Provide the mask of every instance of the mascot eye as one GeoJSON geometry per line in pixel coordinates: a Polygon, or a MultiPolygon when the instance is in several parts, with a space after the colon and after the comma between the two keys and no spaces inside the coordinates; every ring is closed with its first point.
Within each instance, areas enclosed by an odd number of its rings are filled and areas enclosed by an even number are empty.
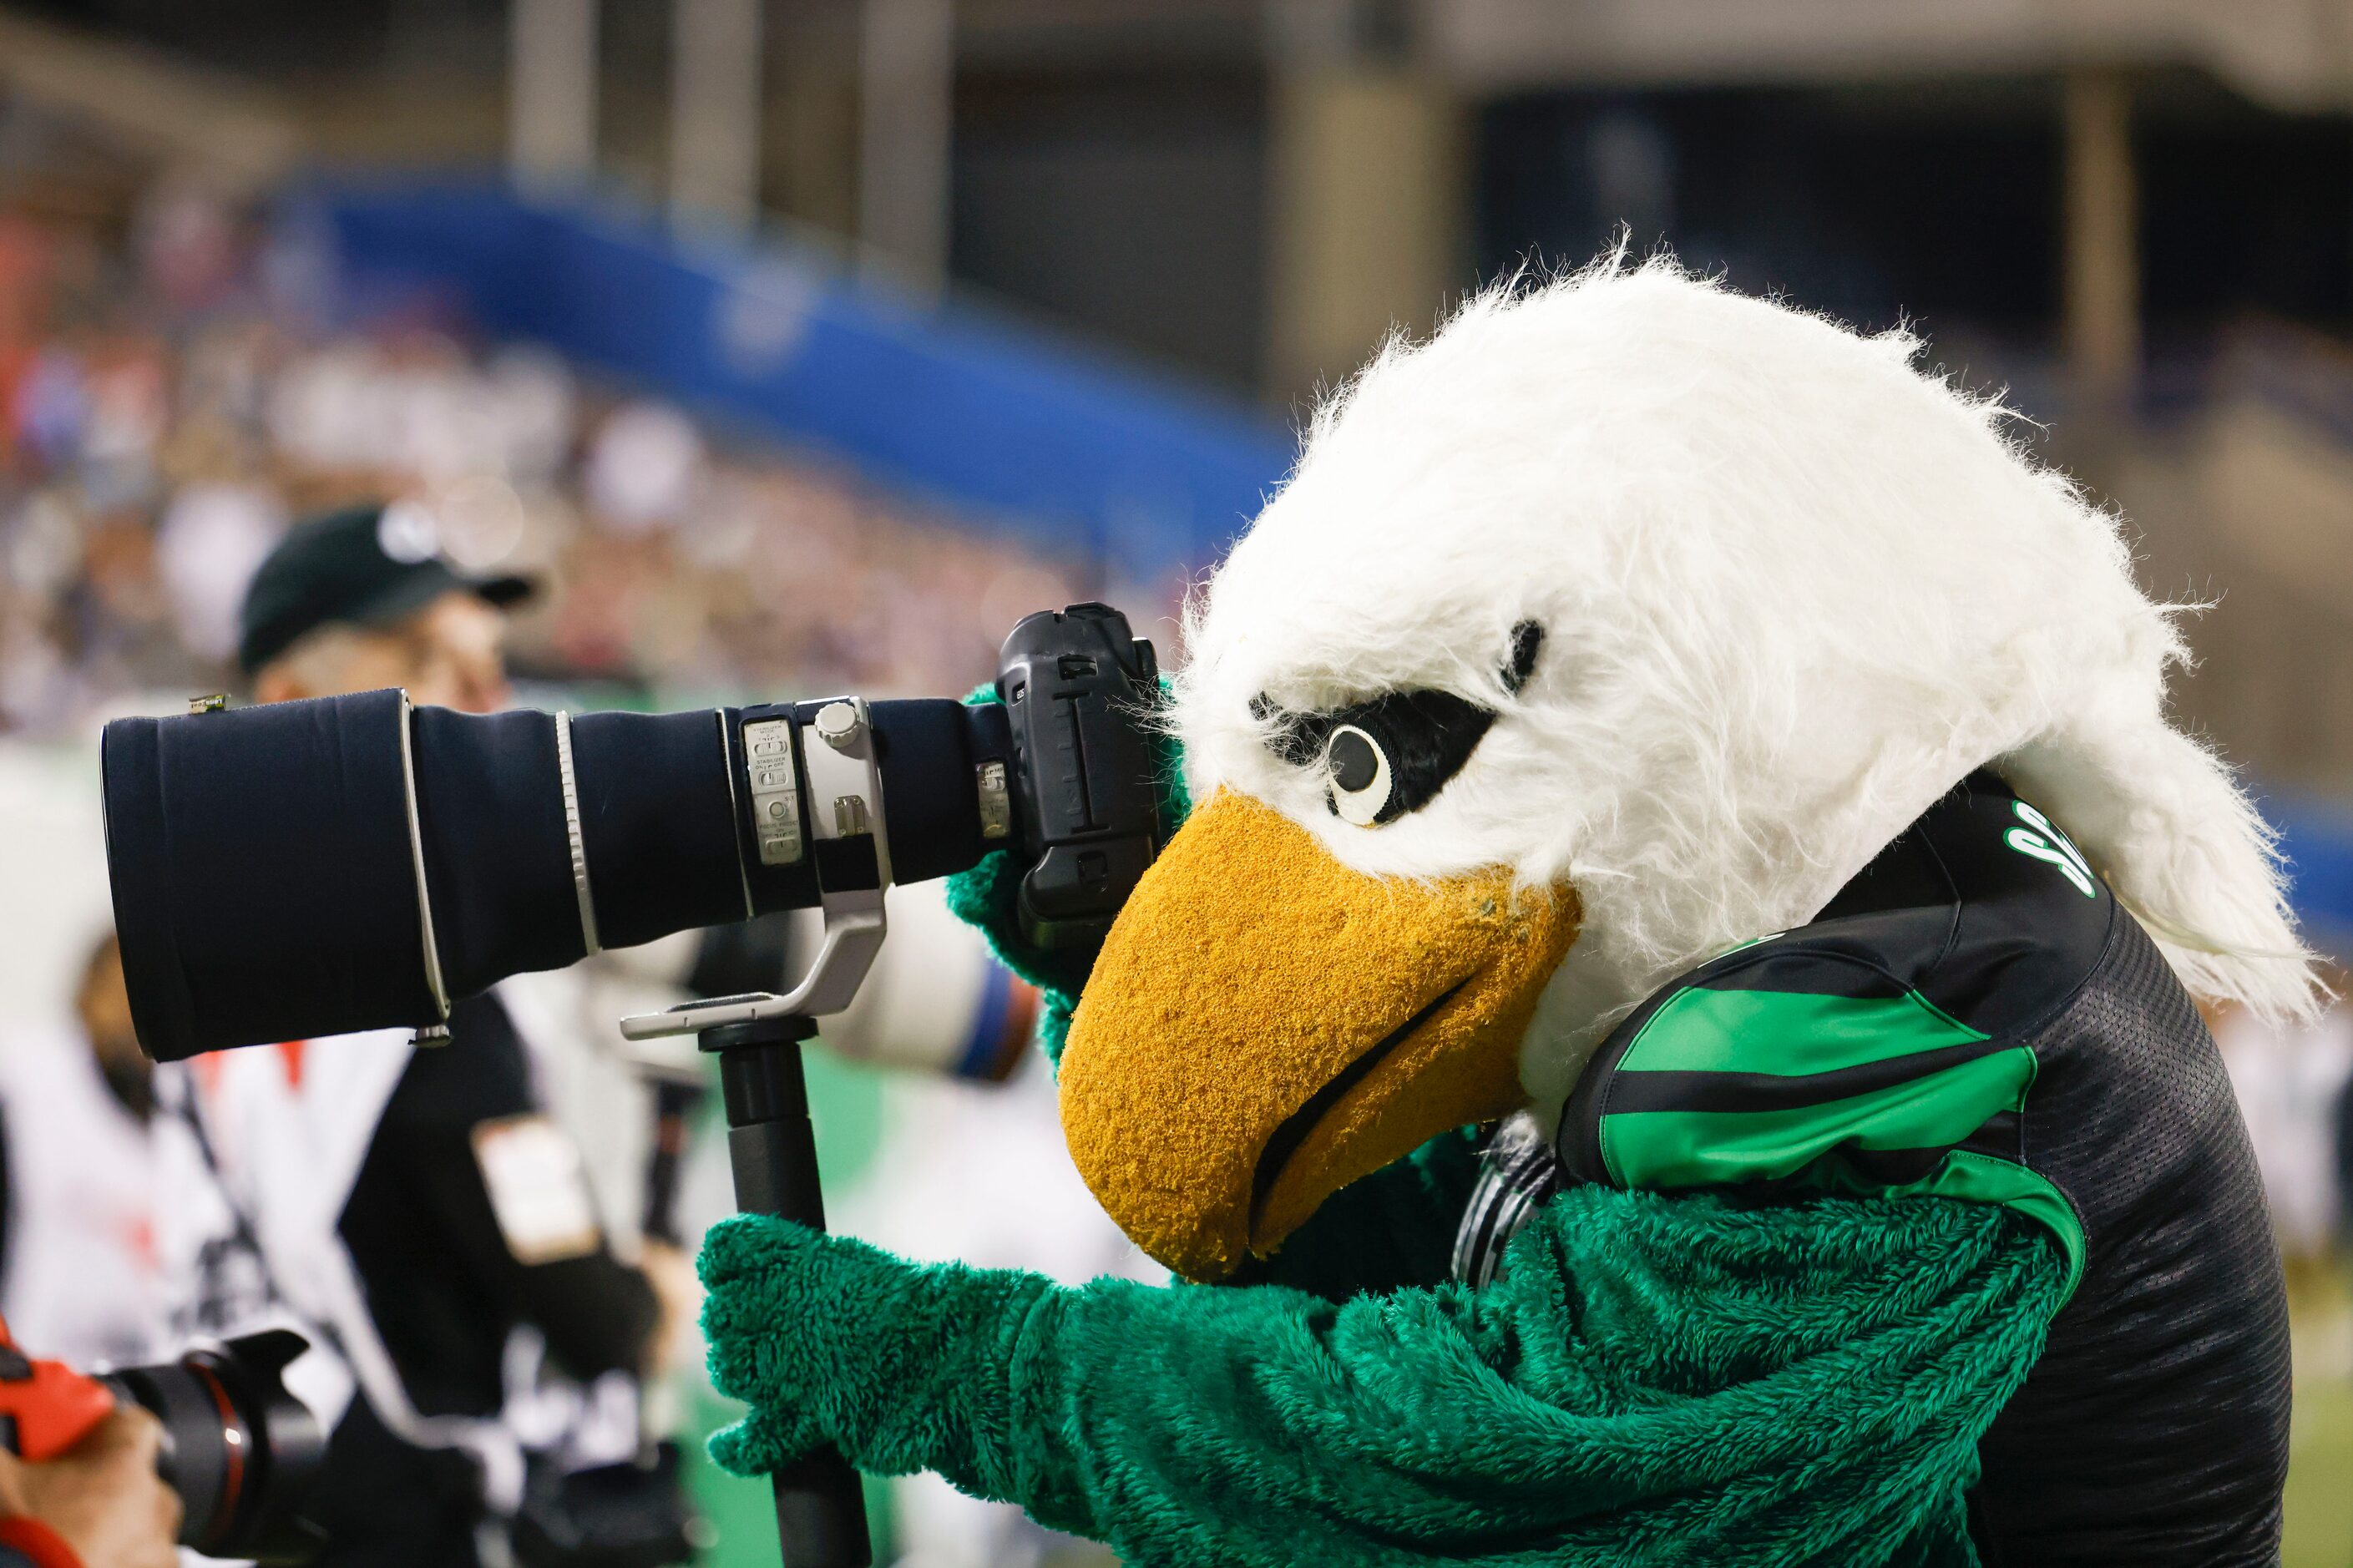
{"type": "Polygon", "coordinates": [[[1263,700],[1252,706],[1256,716],[1277,726],[1267,742],[1286,763],[1323,773],[1330,811],[1354,825],[1368,826],[1388,823],[1428,804],[1462,767],[1494,719],[1494,714],[1450,693],[1410,689],[1328,712],[1286,712],[1263,700]]]}
{"type": "MultiPolygon", "coordinates": [[[[1286,710],[1263,692],[1250,701],[1251,717],[1269,726],[1265,744],[1286,763],[1303,769],[1321,769],[1331,812],[1354,825],[1370,826],[1388,823],[1424,806],[1461,770],[1497,716],[1493,711],[1446,691],[1409,688],[1337,709],[1316,711],[1286,710]]],[[[1518,694],[1533,672],[1545,638],[1544,628],[1533,621],[1514,626],[1497,674],[1507,691],[1518,694]]]]}
{"type": "Polygon", "coordinates": [[[1330,784],[1329,800],[1334,813],[1355,826],[1373,826],[1391,799],[1393,778],[1388,757],[1377,741],[1367,731],[1354,725],[1342,724],[1333,731],[1324,756],[1330,784]]]}

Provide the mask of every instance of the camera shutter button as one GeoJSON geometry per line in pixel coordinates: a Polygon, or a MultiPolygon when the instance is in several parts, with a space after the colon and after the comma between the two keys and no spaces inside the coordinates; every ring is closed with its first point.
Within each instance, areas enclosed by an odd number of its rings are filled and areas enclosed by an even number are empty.
{"type": "Polygon", "coordinates": [[[862,725],[856,709],[846,702],[832,702],[821,708],[815,716],[814,726],[822,739],[837,750],[848,750],[859,738],[862,725]]]}

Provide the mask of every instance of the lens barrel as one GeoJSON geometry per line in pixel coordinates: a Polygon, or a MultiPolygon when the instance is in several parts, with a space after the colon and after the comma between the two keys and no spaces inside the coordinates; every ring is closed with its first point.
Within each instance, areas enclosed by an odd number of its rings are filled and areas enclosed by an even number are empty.
{"type": "MultiPolygon", "coordinates": [[[[441,1022],[448,1004],[517,973],[565,966],[589,952],[819,901],[816,865],[764,863],[752,822],[744,725],[764,720],[809,725],[823,703],[665,714],[597,713],[567,719],[531,710],[480,716],[409,705],[402,692],[389,691],[108,724],[101,752],[110,875],[133,1017],[142,1046],[158,1061],[237,1046],[441,1022]]],[[[1005,840],[987,836],[978,782],[987,764],[1013,768],[1012,739],[1002,710],[942,699],[868,703],[887,806],[894,880],[918,880],[963,869],[1005,840]]],[[[797,795],[805,846],[811,804],[804,777],[797,795]]]]}
{"type": "Polygon", "coordinates": [[[278,1563],[307,1562],[322,1542],[318,1531],[301,1521],[298,1510],[325,1457],[326,1436],[311,1410],[284,1389],[282,1371],[309,1348],[301,1335],[279,1329],[192,1351],[177,1363],[116,1370],[101,1378],[122,1402],[148,1409],[163,1426],[158,1471],[183,1501],[182,1543],[207,1555],[278,1563]]]}

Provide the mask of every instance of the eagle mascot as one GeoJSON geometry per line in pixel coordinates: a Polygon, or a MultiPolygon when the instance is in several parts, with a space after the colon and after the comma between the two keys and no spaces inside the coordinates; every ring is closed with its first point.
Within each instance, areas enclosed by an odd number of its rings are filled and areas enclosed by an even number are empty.
{"type": "Polygon", "coordinates": [[[2318,1000],[2264,826],[2219,762],[2164,718],[2165,675],[2184,655],[2168,610],[2137,590],[2116,520],[2021,452],[2005,410],[1919,370],[1911,336],[1866,336],[1653,262],[1608,261],[1571,278],[1485,293],[1419,346],[1393,342],[1315,415],[1298,467],[1194,600],[1165,714],[1169,838],[1090,965],[1019,945],[1003,865],[966,873],[955,900],[1056,996],[1048,1031],[1071,1154],[1107,1212],[1178,1280],[1165,1288],[913,1263],[766,1217],[727,1221],[702,1257],[713,1377],[751,1409],[713,1447],[739,1473],[769,1472],[828,1442],[871,1473],[924,1469],[1155,1565],[2177,1563],[2209,1568],[2276,1561],[2290,1400],[2281,1274],[2242,1122],[2193,998],[2295,1018],[2318,1000]]]}

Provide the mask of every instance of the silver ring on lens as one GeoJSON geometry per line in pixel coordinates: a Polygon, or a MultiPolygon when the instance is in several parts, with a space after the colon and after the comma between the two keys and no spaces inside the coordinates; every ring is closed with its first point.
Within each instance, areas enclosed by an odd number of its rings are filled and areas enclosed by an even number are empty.
{"type": "Polygon", "coordinates": [[[439,960],[427,879],[414,762],[412,731],[413,706],[405,688],[400,692],[399,731],[406,818],[420,921],[421,946],[427,984],[440,1019],[446,1021],[449,1016],[450,1005],[439,960]]]}
{"type": "MultiPolygon", "coordinates": [[[[740,817],[740,799],[735,782],[733,758],[729,741],[726,710],[714,710],[722,756],[722,772],[727,783],[730,797],[731,825],[740,817]]],[[[739,842],[736,858],[739,882],[744,897],[745,920],[755,919],[757,912],[748,881],[748,876],[742,860],[739,842]]]]}
{"type": "Polygon", "coordinates": [[[559,710],[554,719],[562,798],[565,810],[569,853],[586,956],[601,952],[582,826],[568,711],[559,710]]]}

